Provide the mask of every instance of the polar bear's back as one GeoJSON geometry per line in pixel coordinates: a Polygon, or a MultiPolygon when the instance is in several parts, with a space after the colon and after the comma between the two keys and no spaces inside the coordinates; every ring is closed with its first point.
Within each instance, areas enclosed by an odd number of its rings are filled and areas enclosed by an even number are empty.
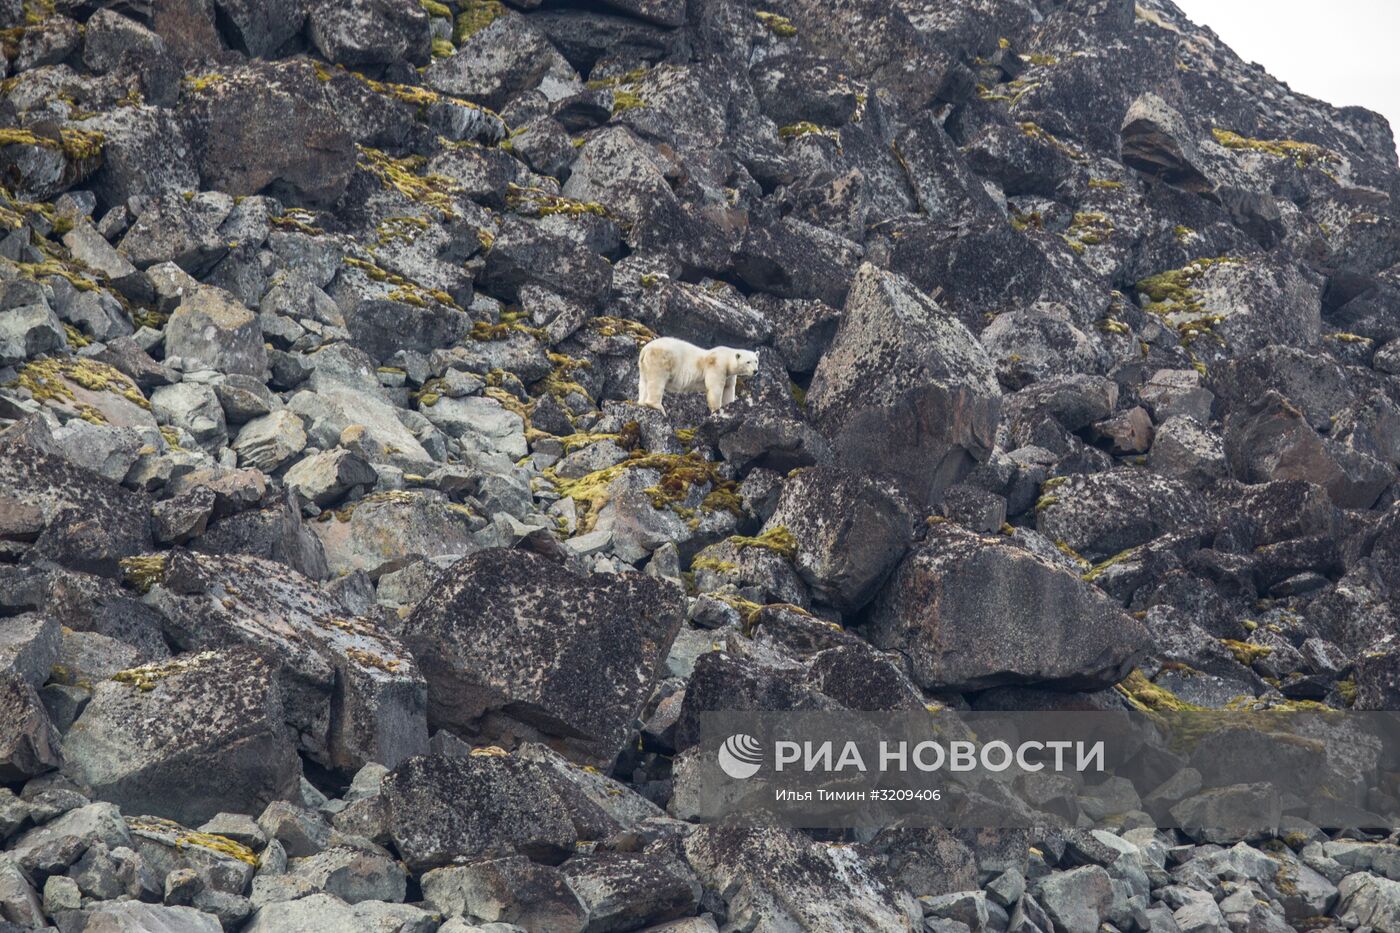
{"type": "Polygon", "coordinates": [[[641,350],[641,364],[644,371],[668,373],[666,389],[672,392],[685,392],[700,391],[704,385],[703,362],[708,352],[702,348],[677,338],[659,337],[646,344],[641,350]]]}

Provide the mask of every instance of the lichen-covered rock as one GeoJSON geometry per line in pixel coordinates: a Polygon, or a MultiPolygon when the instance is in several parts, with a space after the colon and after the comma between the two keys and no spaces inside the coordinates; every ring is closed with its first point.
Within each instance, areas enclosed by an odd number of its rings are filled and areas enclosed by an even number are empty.
{"type": "Polygon", "coordinates": [[[1149,644],[1146,629],[1095,588],[1048,561],[1006,543],[1005,538],[982,536],[946,524],[933,527],[926,542],[906,557],[870,610],[867,634],[876,646],[901,652],[909,658],[914,679],[923,687],[960,691],[1009,684],[1041,683],[1069,689],[1094,689],[1111,685],[1124,677],[1149,644]]]}
{"type": "Polygon", "coordinates": [[[354,931],[372,931],[376,933],[429,930],[437,922],[432,914],[413,905],[366,901],[351,905],[330,894],[319,893],[293,900],[268,904],[258,908],[243,929],[252,933],[350,933],[354,931]]]}
{"type": "Polygon", "coordinates": [[[435,756],[408,759],[384,779],[383,792],[390,807],[394,844],[412,871],[419,872],[448,864],[455,859],[494,854],[521,854],[542,862],[558,861],[570,852],[579,836],[567,803],[555,790],[548,772],[539,764],[497,751],[458,758],[435,756]]]}
{"type": "Polygon", "coordinates": [[[856,275],[835,341],[816,370],[807,404],[818,427],[831,439],[838,462],[847,468],[892,476],[917,503],[926,503],[992,452],[1000,410],[1000,390],[987,354],[966,329],[903,278],[865,264],[856,275]]]}
{"type": "Polygon", "coordinates": [[[1176,415],[1167,420],[1156,430],[1148,456],[1148,464],[1152,470],[1174,479],[1196,486],[1202,485],[1225,478],[1228,472],[1223,441],[1220,437],[1204,428],[1189,415],[1176,415]]]}
{"type": "Polygon", "coordinates": [[[511,96],[536,87],[549,78],[556,82],[577,82],[572,69],[555,48],[524,17],[502,16],[469,37],[453,55],[435,62],[425,72],[425,81],[436,90],[494,108],[501,108],[511,96]]]}
{"type": "Polygon", "coordinates": [[[1058,478],[1043,485],[1041,499],[1037,506],[1037,529],[1053,542],[1063,542],[1084,558],[1093,561],[1101,561],[1172,531],[1208,521],[1212,512],[1204,498],[1179,482],[1139,470],[1118,469],[1105,473],[1058,478]]]}
{"type": "Polygon", "coordinates": [[[119,560],[147,549],[150,543],[150,499],[26,443],[19,436],[11,440],[0,433],[0,486],[20,501],[38,508],[44,526],[33,546],[35,553],[77,570],[115,573],[119,560]]]}
{"type": "Polygon", "coordinates": [[[188,296],[173,313],[166,328],[166,353],[185,360],[186,370],[205,368],[225,373],[263,377],[267,367],[267,358],[258,317],[221,289],[205,287],[188,296]]]}
{"type": "Polygon", "coordinates": [[[572,858],[561,868],[564,877],[587,911],[588,931],[624,930],[647,926],[690,915],[697,909],[702,889],[688,865],[660,846],[656,850],[633,854],[610,853],[572,858]]]}
{"type": "Polygon", "coordinates": [[[306,17],[305,4],[299,0],[283,4],[267,4],[249,0],[217,0],[216,7],[221,20],[236,39],[236,47],[255,58],[273,58],[286,43],[300,32],[306,17]]]}
{"type": "Polygon", "coordinates": [[[59,737],[34,687],[19,675],[12,673],[0,674],[0,709],[4,714],[0,719],[0,775],[2,781],[21,781],[58,767],[63,763],[59,737]]]}
{"type": "Polygon", "coordinates": [[[405,621],[403,636],[429,683],[429,721],[465,735],[500,736],[542,734],[585,762],[608,765],[626,743],[684,617],[681,594],[671,585],[639,575],[581,577],[541,556],[527,552],[490,549],[466,558],[450,568],[405,621]]]}
{"type": "Polygon", "coordinates": [[[421,307],[401,301],[383,300],[367,300],[359,303],[345,318],[354,345],[364,350],[377,360],[386,360],[400,350],[427,352],[450,345],[464,336],[470,328],[470,320],[460,311],[436,303],[421,307]]]}
{"type": "Polygon", "coordinates": [[[788,830],[720,825],[698,829],[685,840],[686,859],[707,888],[725,893],[731,921],[758,930],[808,929],[819,930],[867,929],[914,930],[922,923],[922,910],[912,896],[895,885],[878,867],[863,861],[856,849],[813,841],[805,836],[788,830]]]}
{"type": "MultiPolygon", "coordinates": [[[[350,134],[343,128],[312,65],[306,61],[291,60],[212,71],[192,79],[185,103],[202,183],[206,187],[237,196],[267,192],[314,204],[332,204],[344,191],[355,165],[355,152],[350,134]]],[[[416,14],[426,20],[420,9],[416,14]]]]}
{"type": "Polygon", "coordinates": [[[354,488],[372,486],[377,478],[377,472],[362,457],[351,451],[339,447],[299,459],[283,476],[286,486],[302,500],[324,508],[354,488]]]}
{"type": "Polygon", "coordinates": [[[883,580],[903,555],[913,536],[912,509],[898,494],[857,473],[833,468],[816,467],[799,471],[785,483],[776,510],[765,526],[771,530],[786,529],[795,544],[794,567],[820,600],[844,612],[856,612],[873,598],[883,580]]]}
{"type": "Polygon", "coordinates": [[[311,527],[324,546],[330,571],[337,574],[361,571],[376,579],[385,573],[400,569],[416,557],[445,557],[468,554],[478,549],[468,528],[469,510],[438,493],[427,491],[390,491],[371,495],[349,503],[337,510],[325,512],[311,527]]]}
{"type": "Polygon", "coordinates": [[[1308,422],[1305,414],[1277,392],[1270,391],[1228,415],[1225,422],[1225,452],[1232,476],[1245,482],[1256,483],[1290,479],[1304,480],[1325,487],[1336,505],[1346,508],[1370,508],[1396,477],[1396,468],[1368,454],[1319,436],[1308,422]]]}
{"type": "Polygon", "coordinates": [[[350,3],[336,3],[312,0],[308,6],[308,32],[311,40],[327,61],[352,68],[363,66],[384,65],[405,61],[415,65],[425,64],[428,59],[431,36],[428,15],[422,7],[407,0],[356,0],[350,3]]]}
{"type": "Polygon", "coordinates": [[[206,555],[177,552],[168,559],[148,558],[161,564],[153,573],[151,599],[167,620],[167,636],[184,651],[247,646],[275,664],[283,714],[308,754],[330,767],[353,770],[372,760],[389,766],[426,749],[425,686],[411,658],[396,638],[367,618],[356,618],[341,602],[289,567],[262,558],[240,555],[206,555]]]}
{"type": "Polygon", "coordinates": [[[462,866],[449,866],[428,871],[421,877],[425,902],[443,914],[488,923],[512,924],[527,930],[548,930],[563,933],[583,933],[589,922],[589,912],[563,875],[553,867],[537,864],[522,855],[477,860],[462,866]]]}
{"type": "Polygon", "coordinates": [[[134,901],[105,901],[97,904],[87,911],[84,930],[100,930],[115,933],[220,933],[223,929],[218,917],[189,906],[165,906],[134,901]]]}
{"type": "Polygon", "coordinates": [[[249,421],[239,431],[231,446],[238,455],[240,466],[257,468],[265,473],[273,473],[291,459],[297,456],[306,447],[306,434],[300,418],[291,412],[282,410],[249,421]]]}
{"type": "Polygon", "coordinates": [[[131,813],[150,813],[195,825],[230,807],[256,810],[269,800],[289,798],[295,791],[298,770],[292,739],[285,727],[281,695],[271,668],[249,651],[206,652],[130,671],[97,685],[92,699],[64,739],[65,773],[99,800],[112,801],[131,813]]]}

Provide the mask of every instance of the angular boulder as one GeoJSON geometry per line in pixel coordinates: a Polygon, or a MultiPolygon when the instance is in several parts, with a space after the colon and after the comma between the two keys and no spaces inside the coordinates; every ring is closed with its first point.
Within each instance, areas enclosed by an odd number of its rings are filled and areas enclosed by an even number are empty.
{"type": "Polygon", "coordinates": [[[205,652],[129,671],[96,685],[93,697],[64,738],[65,773],[98,800],[115,803],[128,813],[147,813],[197,825],[223,811],[257,811],[271,800],[290,799],[296,791],[300,770],[292,740],[285,727],[281,698],[272,668],[249,650],[205,652]]]}
{"type": "Polygon", "coordinates": [[[717,825],[699,828],[685,839],[685,856],[706,888],[727,894],[730,921],[738,929],[789,930],[921,930],[923,913],[917,901],[874,864],[857,858],[855,851],[814,841],[799,833],[783,829],[717,825]]]}
{"type": "Polygon", "coordinates": [[[818,366],[806,401],[813,420],[832,442],[838,463],[850,469],[891,476],[918,505],[930,504],[944,488],[960,479],[978,461],[988,459],[994,446],[1000,411],[1000,391],[990,359],[970,331],[904,278],[866,264],[855,274],[836,339],[818,366]]]}
{"type": "Polygon", "coordinates": [[[356,162],[353,139],[342,124],[319,77],[308,59],[270,63],[258,62],[242,67],[191,78],[189,99],[184,107],[190,127],[203,187],[236,196],[267,192],[299,204],[330,205],[345,191],[356,162]]]}
{"type": "Polygon", "coordinates": [[[913,538],[913,509],[898,493],[859,473],[835,468],[815,467],[795,472],[784,485],[776,510],[765,526],[770,530],[786,528],[797,545],[793,564],[818,599],[844,612],[856,612],[870,601],[885,578],[903,556],[913,538]]]}
{"type": "Polygon", "coordinates": [[[309,756],[326,766],[352,771],[371,761],[390,766],[427,749],[426,687],[412,659],[397,639],[367,618],[355,617],[339,600],[290,567],[267,559],[240,554],[196,554],[177,551],[167,558],[155,577],[149,601],[163,612],[168,638],[185,651],[247,646],[274,664],[281,690],[283,714],[309,756]]]}
{"type": "Polygon", "coordinates": [[[910,661],[913,678],[924,689],[975,690],[1010,684],[1039,684],[1071,690],[1092,690],[1110,686],[1125,676],[1150,643],[1146,629],[1100,591],[1047,560],[1009,544],[1002,536],[981,536],[947,523],[933,527],[926,542],[905,559],[871,608],[865,633],[875,646],[902,652],[910,661]]]}
{"type": "Polygon", "coordinates": [[[448,864],[455,860],[496,853],[521,854],[545,863],[558,862],[571,852],[579,834],[566,800],[561,796],[545,766],[494,750],[493,754],[474,754],[464,757],[425,756],[409,759],[384,778],[381,792],[388,804],[394,844],[409,868],[416,873],[448,864]]]}
{"type": "Polygon", "coordinates": [[[1037,506],[1037,530],[1054,542],[1062,542],[1087,560],[1101,561],[1173,531],[1209,521],[1213,511],[1204,497],[1177,480],[1131,468],[1120,468],[1109,472],[1053,479],[1042,486],[1043,494],[1037,506]]]}
{"type": "Polygon", "coordinates": [[[225,291],[211,287],[202,287],[184,300],[171,316],[165,330],[166,354],[184,359],[186,370],[211,369],[227,374],[241,374],[263,378],[267,368],[267,356],[258,317],[225,291]]]}
{"type": "Polygon", "coordinates": [[[684,617],[684,597],[673,585],[639,574],[579,576],[542,556],[524,551],[489,549],[467,557],[447,570],[406,621],[402,635],[429,680],[429,722],[467,736],[539,732],[586,763],[609,765],[627,741],[684,617]]]}
{"type": "Polygon", "coordinates": [[[62,764],[59,737],[35,688],[18,675],[11,673],[0,676],[0,782],[22,781],[58,767],[62,764]]]}

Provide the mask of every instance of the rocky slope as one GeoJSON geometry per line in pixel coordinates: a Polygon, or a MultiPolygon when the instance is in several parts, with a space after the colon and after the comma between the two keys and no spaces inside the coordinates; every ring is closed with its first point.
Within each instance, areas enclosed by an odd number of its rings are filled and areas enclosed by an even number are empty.
{"type": "MultiPolygon", "coordinates": [[[[1400,170],[1385,120],[1296,95],[1161,0],[508,0],[0,0],[0,929],[216,931],[785,931],[1400,930],[1400,846],[1356,814],[1394,801],[1293,801],[1274,840],[1158,831],[1143,801],[1117,784],[1082,788],[1070,828],[997,834],[895,828],[849,837],[687,822],[699,712],[717,709],[1397,708],[1400,688],[1400,170]],[[637,348],[655,334],[759,350],[761,370],[721,412],[675,397],[664,414],[634,406],[637,348]]],[[[1158,800],[1205,806],[1179,785],[1158,800]]]]}

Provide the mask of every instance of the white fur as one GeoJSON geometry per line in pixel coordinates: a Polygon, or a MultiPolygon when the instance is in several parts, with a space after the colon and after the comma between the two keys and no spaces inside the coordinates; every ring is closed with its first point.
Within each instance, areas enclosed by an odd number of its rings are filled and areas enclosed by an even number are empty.
{"type": "Polygon", "coordinates": [[[758,370],[757,353],[722,346],[707,350],[675,338],[662,337],[651,341],[642,348],[639,359],[639,379],[638,404],[663,411],[664,393],[705,393],[709,409],[713,412],[734,400],[737,376],[754,376],[758,370]]]}

